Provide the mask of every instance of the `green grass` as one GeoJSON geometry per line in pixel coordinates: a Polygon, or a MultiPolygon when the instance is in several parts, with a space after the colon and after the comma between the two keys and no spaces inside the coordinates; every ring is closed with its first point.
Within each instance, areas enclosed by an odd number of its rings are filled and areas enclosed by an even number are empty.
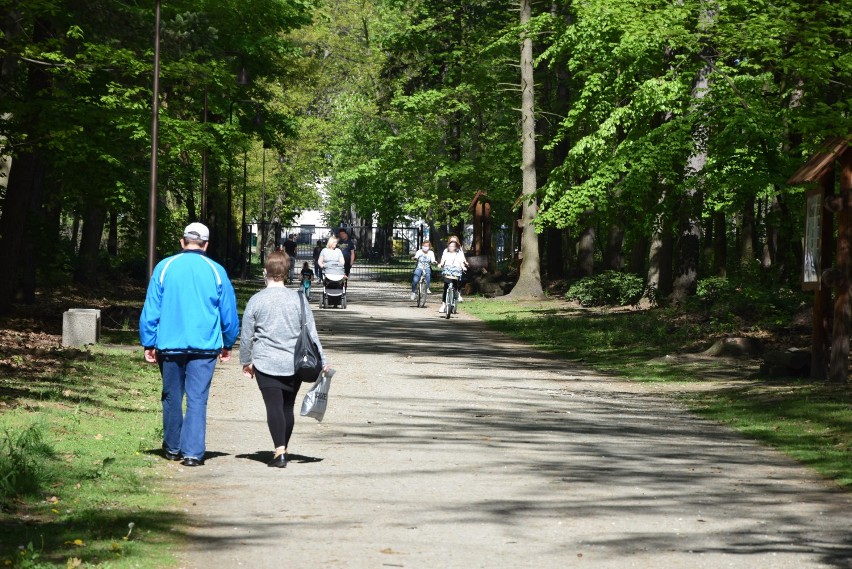
{"type": "Polygon", "coordinates": [[[684,387],[678,397],[693,410],[780,450],[847,488],[852,488],[852,392],[848,386],[836,386],[799,380],[764,380],[753,376],[753,371],[726,361],[692,361],[664,357],[698,351],[709,346],[720,330],[713,328],[714,322],[701,314],[668,309],[618,312],[592,311],[572,308],[560,300],[524,303],[467,298],[463,309],[501,332],[602,372],[613,373],[633,381],[679,383],[684,387]]]}
{"type": "MultiPolygon", "coordinates": [[[[702,338],[701,327],[673,316],[669,319],[662,318],[660,313],[649,311],[610,313],[571,308],[563,303],[545,302],[520,304],[494,300],[465,299],[465,310],[485,321],[494,328],[541,348],[600,369],[630,374],[632,379],[651,381],[658,381],[662,372],[669,381],[687,381],[690,373],[680,370],[671,371],[660,369],[649,371],[636,366],[636,362],[643,362],[643,368],[648,367],[648,361],[685,348],[697,350],[702,338]]],[[[650,368],[664,367],[651,363],[650,368]]]]}
{"type": "Polygon", "coordinates": [[[232,280],[235,289],[238,311],[241,315],[249,299],[256,293],[264,287],[264,282],[253,280],[240,281],[242,280],[232,280]]]}
{"type": "Polygon", "coordinates": [[[30,462],[26,484],[6,485],[0,499],[0,567],[44,567],[55,566],[162,567],[174,564],[170,551],[179,538],[172,530],[184,524],[173,497],[161,490],[165,462],[158,456],[161,441],[160,380],[157,367],[142,363],[141,348],[134,351],[94,348],[90,351],[52,349],[34,356],[16,353],[0,360],[0,431],[6,444],[0,445],[0,474],[19,463],[25,455],[30,462]]]}
{"type": "Polygon", "coordinates": [[[771,384],[756,383],[751,385],[728,388],[715,392],[690,393],[682,397],[693,409],[705,416],[729,425],[733,428],[779,449],[845,487],[852,488],[852,399],[848,387],[833,387],[821,383],[790,380],[771,384]]]}

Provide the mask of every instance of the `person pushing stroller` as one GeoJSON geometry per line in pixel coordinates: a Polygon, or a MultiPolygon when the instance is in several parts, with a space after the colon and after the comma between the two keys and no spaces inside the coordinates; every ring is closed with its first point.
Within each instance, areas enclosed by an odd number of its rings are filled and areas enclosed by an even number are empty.
{"type": "Polygon", "coordinates": [[[345,308],[347,278],[345,274],[345,262],[343,254],[337,247],[338,239],[333,236],[328,239],[326,246],[319,255],[316,265],[322,270],[324,287],[321,307],[325,308],[328,305],[340,306],[345,308]]]}

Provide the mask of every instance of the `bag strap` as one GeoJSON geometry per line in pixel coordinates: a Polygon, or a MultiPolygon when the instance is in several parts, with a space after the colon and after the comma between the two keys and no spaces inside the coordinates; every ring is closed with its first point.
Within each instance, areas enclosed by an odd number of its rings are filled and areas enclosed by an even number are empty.
{"type": "Polygon", "coordinates": [[[304,303],[305,301],[304,295],[301,289],[298,292],[300,300],[300,308],[301,312],[300,319],[300,329],[304,329],[306,324],[305,307],[304,303]]]}

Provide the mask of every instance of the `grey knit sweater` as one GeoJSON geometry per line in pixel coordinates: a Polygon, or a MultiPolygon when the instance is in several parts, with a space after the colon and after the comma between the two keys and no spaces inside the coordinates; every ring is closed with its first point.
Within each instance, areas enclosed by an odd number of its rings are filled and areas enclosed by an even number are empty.
{"type": "MultiPolygon", "coordinates": [[[[248,300],[243,316],[240,345],[240,363],[244,366],[250,363],[258,370],[268,375],[289,376],[294,374],[294,349],[299,332],[300,318],[300,295],[293,290],[281,287],[269,287],[257,293],[248,300]]],[[[305,308],[306,324],[310,334],[320,350],[323,364],[326,365],[326,357],[317,333],[314,319],[309,305],[306,301],[305,308]]]]}

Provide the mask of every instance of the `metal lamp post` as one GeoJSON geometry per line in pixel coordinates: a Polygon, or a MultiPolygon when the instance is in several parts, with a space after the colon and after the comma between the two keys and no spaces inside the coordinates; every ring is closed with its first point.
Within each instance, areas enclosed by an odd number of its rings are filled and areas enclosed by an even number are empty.
{"type": "Polygon", "coordinates": [[[155,33],[153,83],[152,122],[151,145],[150,176],[148,214],[149,223],[148,234],[148,243],[147,276],[149,280],[154,270],[156,258],[156,237],[157,203],[158,155],[159,74],[160,54],[160,32],[161,10],[161,0],[156,0],[155,9],[155,33]]]}
{"type": "Polygon", "coordinates": [[[260,265],[263,266],[265,261],[266,234],[265,219],[266,178],[265,173],[266,160],[265,159],[267,146],[264,141],[262,152],[262,187],[261,200],[260,223],[260,228],[259,235],[261,239],[260,248],[260,265]]]}

